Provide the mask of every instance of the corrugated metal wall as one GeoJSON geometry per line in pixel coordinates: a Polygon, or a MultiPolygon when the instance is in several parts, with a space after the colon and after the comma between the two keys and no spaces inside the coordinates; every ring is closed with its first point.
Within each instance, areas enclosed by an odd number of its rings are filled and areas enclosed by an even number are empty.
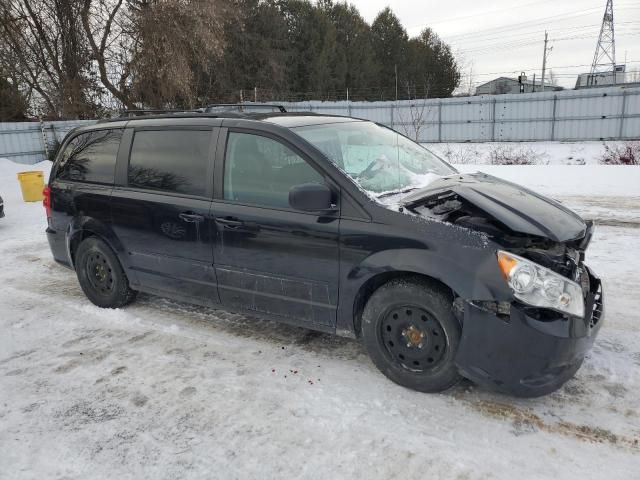
{"type": "MultiPolygon", "coordinates": [[[[312,102],[282,103],[290,111],[311,111],[324,114],[346,115],[372,120],[389,126],[421,142],[430,143],[440,142],[535,141],[564,141],[640,139],[640,88],[627,88],[611,87],[585,90],[440,99],[391,102],[312,102]]],[[[37,122],[0,123],[0,157],[7,157],[22,163],[35,163],[46,158],[41,125],[37,122]]],[[[63,122],[44,122],[48,143],[53,146],[54,138],[60,141],[71,128],[95,121],[67,121],[63,122]]]]}
{"type": "Polygon", "coordinates": [[[61,142],[68,131],[75,127],[95,123],[95,120],[80,121],[34,122],[0,122],[0,157],[9,158],[18,163],[32,164],[37,163],[46,159],[46,151],[54,148],[56,141],[61,142]],[[46,149],[44,139],[46,135],[47,143],[46,149]],[[43,128],[45,133],[43,136],[43,128]]]}
{"type": "Polygon", "coordinates": [[[312,102],[282,103],[289,111],[313,111],[318,113],[348,115],[372,120],[385,124],[422,142],[544,141],[616,140],[640,139],[640,88],[609,87],[585,90],[440,99],[390,102],[312,102]]]}

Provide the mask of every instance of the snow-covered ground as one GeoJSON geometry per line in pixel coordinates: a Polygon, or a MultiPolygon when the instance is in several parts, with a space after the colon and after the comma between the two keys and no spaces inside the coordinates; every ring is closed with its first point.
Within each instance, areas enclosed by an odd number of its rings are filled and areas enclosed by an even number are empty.
{"type": "MultiPolygon", "coordinates": [[[[45,222],[42,205],[22,203],[15,173],[26,168],[0,159],[0,191],[7,215],[0,223],[0,478],[103,478],[160,479],[191,478],[366,478],[508,479],[575,478],[634,479],[640,470],[640,297],[637,293],[640,264],[640,230],[635,219],[624,226],[599,226],[588,254],[588,263],[605,279],[607,318],[595,345],[577,376],[556,393],[540,399],[522,400],[491,393],[466,383],[440,395],[420,394],[392,384],[375,369],[358,342],[274,323],[147,296],[123,310],[101,310],[83,296],[73,273],[52,262],[44,234],[45,222]]],[[[491,173],[535,187],[597,218],[627,218],[628,205],[640,205],[640,167],[487,167],[491,173]]],[[[27,168],[49,170],[46,163],[27,168]]]]}

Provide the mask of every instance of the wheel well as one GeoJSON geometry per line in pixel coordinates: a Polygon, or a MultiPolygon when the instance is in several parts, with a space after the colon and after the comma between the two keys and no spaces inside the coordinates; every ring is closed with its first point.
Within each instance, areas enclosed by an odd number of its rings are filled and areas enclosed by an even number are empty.
{"type": "Polygon", "coordinates": [[[362,315],[366,304],[371,295],[379,288],[390,281],[400,278],[409,279],[422,279],[439,285],[451,292],[452,298],[456,296],[455,291],[439,280],[429,276],[407,271],[392,271],[378,274],[365,282],[360,288],[355,298],[353,316],[355,336],[360,336],[362,315]]]}
{"type": "Polygon", "coordinates": [[[85,239],[93,236],[98,236],[94,232],[87,230],[82,230],[76,234],[72,239],[70,243],[70,252],[72,264],[73,264],[75,268],[75,257],[77,250],[79,246],[85,239]]]}

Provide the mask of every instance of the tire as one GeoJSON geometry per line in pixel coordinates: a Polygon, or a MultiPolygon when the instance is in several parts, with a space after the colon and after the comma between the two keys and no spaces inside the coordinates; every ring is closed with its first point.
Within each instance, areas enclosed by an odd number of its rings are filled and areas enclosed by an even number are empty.
{"type": "Polygon", "coordinates": [[[460,341],[461,327],[453,312],[452,295],[437,283],[418,278],[392,280],[377,289],[370,297],[363,311],[362,324],[362,338],[369,355],[376,367],[392,381],[404,387],[423,392],[438,392],[446,390],[456,384],[461,378],[454,362],[460,341]]]}
{"type": "Polygon", "coordinates": [[[135,299],[137,292],[131,289],[126,275],[113,251],[104,241],[96,237],[90,237],[80,242],[75,258],[75,269],[82,290],[92,303],[103,308],[120,308],[130,303],[135,299]]]}

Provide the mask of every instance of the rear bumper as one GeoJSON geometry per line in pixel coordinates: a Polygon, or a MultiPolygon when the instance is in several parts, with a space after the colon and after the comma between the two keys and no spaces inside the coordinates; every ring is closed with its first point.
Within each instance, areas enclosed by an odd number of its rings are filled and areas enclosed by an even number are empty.
{"type": "Polygon", "coordinates": [[[560,314],[555,318],[540,320],[533,317],[531,310],[524,306],[513,303],[509,317],[498,315],[471,302],[465,302],[462,338],[455,361],[462,375],[479,384],[516,396],[533,397],[547,394],[557,389],[573,376],[580,367],[585,355],[591,348],[604,319],[603,295],[600,280],[590,272],[591,284],[585,295],[586,318],[566,318],[560,314]]]}
{"type": "Polygon", "coordinates": [[[73,268],[72,264],[69,257],[65,236],[60,233],[55,231],[47,227],[46,231],[48,242],[55,261],[68,268],[73,268]]]}

